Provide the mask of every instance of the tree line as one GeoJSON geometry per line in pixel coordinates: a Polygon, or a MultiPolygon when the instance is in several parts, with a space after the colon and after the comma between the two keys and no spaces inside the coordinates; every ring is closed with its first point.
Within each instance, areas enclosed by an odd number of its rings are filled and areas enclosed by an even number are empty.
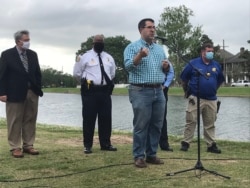
{"type": "Polygon", "coordinates": [[[77,86],[77,82],[75,78],[72,75],[63,73],[62,71],[58,71],[54,69],[50,68],[45,68],[47,69],[41,69],[42,77],[42,87],[46,87],[44,88],[51,87],[75,87],[77,86]]]}

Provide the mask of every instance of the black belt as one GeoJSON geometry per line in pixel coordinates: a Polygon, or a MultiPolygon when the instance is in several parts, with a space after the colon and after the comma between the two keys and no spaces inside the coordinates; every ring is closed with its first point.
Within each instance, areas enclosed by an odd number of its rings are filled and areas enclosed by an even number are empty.
{"type": "Polygon", "coordinates": [[[131,84],[131,85],[139,87],[152,88],[157,88],[161,87],[161,84],[131,84]]]}
{"type": "Polygon", "coordinates": [[[90,85],[88,89],[89,92],[104,92],[109,91],[109,89],[108,85],[90,85]]]}
{"type": "Polygon", "coordinates": [[[97,88],[104,88],[108,86],[106,85],[93,85],[90,87],[97,88]]]}

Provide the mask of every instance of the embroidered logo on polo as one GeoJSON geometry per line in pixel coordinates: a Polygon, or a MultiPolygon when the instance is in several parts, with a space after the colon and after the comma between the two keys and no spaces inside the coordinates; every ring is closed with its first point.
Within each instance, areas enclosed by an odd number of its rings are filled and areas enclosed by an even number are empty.
{"type": "MultiPolygon", "coordinates": [[[[206,74],[207,77],[210,77],[211,75],[210,71],[209,73],[208,71],[206,74]]],[[[216,68],[214,66],[211,71],[214,72],[216,72],[216,68]]]]}

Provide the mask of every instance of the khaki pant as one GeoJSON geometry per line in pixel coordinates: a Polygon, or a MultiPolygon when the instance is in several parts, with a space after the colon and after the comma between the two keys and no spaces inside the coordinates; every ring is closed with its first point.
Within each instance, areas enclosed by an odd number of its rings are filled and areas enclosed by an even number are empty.
{"type": "MultiPolygon", "coordinates": [[[[216,121],[217,115],[217,101],[215,100],[210,100],[200,99],[200,111],[202,118],[203,122],[204,134],[204,138],[209,148],[211,146],[214,141],[215,143],[215,129],[214,122],[216,121]]],[[[188,105],[186,111],[186,123],[184,131],[184,137],[183,141],[190,143],[192,140],[194,136],[194,132],[196,127],[197,121],[197,97],[191,95],[188,99],[188,105]],[[195,104],[193,104],[189,101],[193,99],[195,104]]]]}
{"type": "Polygon", "coordinates": [[[33,147],[34,141],[35,141],[36,127],[36,123],[38,107],[38,96],[34,94],[31,90],[28,90],[27,96],[25,101],[23,102],[7,102],[6,105],[6,115],[8,131],[8,140],[11,150],[19,148],[21,148],[21,144],[23,144],[22,147],[25,148],[33,147]]]}

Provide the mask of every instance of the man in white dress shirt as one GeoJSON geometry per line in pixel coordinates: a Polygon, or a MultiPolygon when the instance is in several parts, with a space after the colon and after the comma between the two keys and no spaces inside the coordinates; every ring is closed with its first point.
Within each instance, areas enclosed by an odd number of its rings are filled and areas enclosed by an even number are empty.
{"type": "Polygon", "coordinates": [[[81,80],[82,113],[83,119],[83,135],[84,153],[88,154],[92,153],[93,139],[96,119],[98,115],[98,131],[99,139],[101,150],[112,151],[117,151],[117,148],[113,147],[110,140],[112,129],[112,105],[111,96],[114,85],[112,80],[114,79],[116,67],[113,57],[109,54],[103,51],[104,49],[104,35],[96,35],[93,39],[93,48],[77,58],[75,65],[74,64],[73,76],[81,80]]]}

